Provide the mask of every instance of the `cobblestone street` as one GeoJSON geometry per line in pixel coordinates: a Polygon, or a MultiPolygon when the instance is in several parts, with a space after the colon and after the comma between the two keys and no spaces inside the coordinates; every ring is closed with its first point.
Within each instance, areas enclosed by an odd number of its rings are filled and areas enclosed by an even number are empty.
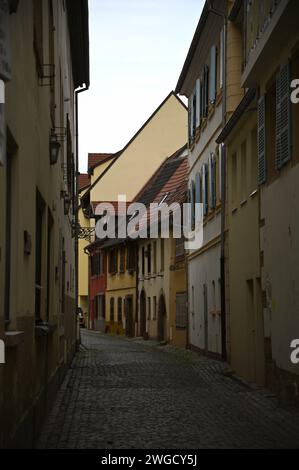
{"type": "Polygon", "coordinates": [[[144,449],[151,448],[162,449],[170,448],[299,448],[299,411],[283,409],[277,406],[277,401],[269,392],[255,388],[233,379],[226,374],[227,366],[216,361],[199,357],[189,351],[179,350],[166,346],[158,346],[149,342],[101,335],[93,332],[82,331],[82,345],[64,381],[38,444],[38,448],[94,448],[98,449],[137,448],[144,449]]]}

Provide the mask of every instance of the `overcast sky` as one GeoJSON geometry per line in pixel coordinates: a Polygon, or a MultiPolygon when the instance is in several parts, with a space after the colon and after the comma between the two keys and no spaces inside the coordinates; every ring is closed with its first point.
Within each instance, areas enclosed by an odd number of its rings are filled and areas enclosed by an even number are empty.
{"type": "Polygon", "coordinates": [[[204,4],[204,0],[89,0],[90,18],[90,69],[91,81],[90,90],[80,95],[79,108],[79,122],[80,171],[85,172],[87,168],[87,152],[114,152],[120,150],[130,139],[163,100],[175,87],[204,4]]]}

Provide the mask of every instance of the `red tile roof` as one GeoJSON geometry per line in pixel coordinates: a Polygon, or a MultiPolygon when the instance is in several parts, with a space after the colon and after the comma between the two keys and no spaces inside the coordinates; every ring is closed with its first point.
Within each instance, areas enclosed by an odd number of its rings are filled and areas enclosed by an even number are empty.
{"type": "Polygon", "coordinates": [[[90,176],[87,174],[83,173],[78,175],[78,191],[80,191],[85,188],[87,188],[90,184],[90,176]]]}
{"type": "Polygon", "coordinates": [[[89,171],[98,165],[110,160],[113,158],[114,158],[115,153],[89,153],[88,156],[88,171],[89,171]]]}

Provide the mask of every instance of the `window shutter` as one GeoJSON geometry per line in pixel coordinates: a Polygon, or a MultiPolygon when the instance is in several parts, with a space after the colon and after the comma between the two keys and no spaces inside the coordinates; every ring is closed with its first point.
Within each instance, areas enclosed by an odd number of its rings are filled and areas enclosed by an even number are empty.
{"type": "Polygon", "coordinates": [[[222,143],[219,149],[219,146],[217,151],[218,157],[218,168],[219,182],[218,186],[219,190],[219,199],[221,202],[222,196],[222,153],[224,149],[224,147],[222,143]]]}
{"type": "Polygon", "coordinates": [[[266,169],[266,136],[265,113],[265,96],[262,96],[258,102],[258,181],[260,185],[266,182],[266,176],[267,178],[266,169]]]}
{"type": "Polygon", "coordinates": [[[212,104],[214,104],[216,100],[217,86],[217,49],[215,45],[213,45],[210,52],[210,66],[209,87],[209,99],[212,104]]]}
{"type": "Polygon", "coordinates": [[[277,169],[280,169],[283,164],[290,160],[291,156],[291,119],[290,112],[291,114],[290,95],[290,64],[288,63],[284,66],[283,66],[277,76],[276,83],[276,147],[275,164],[277,169]]]}
{"type": "Polygon", "coordinates": [[[201,109],[200,111],[201,105],[201,81],[202,80],[198,79],[196,81],[196,128],[200,126],[201,116],[201,109]]]}
{"type": "Polygon", "coordinates": [[[204,81],[203,100],[203,117],[207,117],[208,116],[209,96],[209,69],[207,65],[205,65],[204,68],[204,81]]]}
{"type": "Polygon", "coordinates": [[[197,112],[196,107],[197,98],[196,95],[196,87],[193,94],[193,138],[195,137],[196,133],[196,117],[197,119],[196,112],[197,112]]]}
{"type": "Polygon", "coordinates": [[[193,135],[193,92],[192,94],[189,98],[188,108],[189,118],[189,143],[193,142],[192,141],[193,135]]]}
{"type": "Polygon", "coordinates": [[[203,185],[203,211],[204,215],[207,215],[208,211],[208,165],[204,164],[202,168],[203,173],[202,177],[203,185]]]}
{"type": "Polygon", "coordinates": [[[191,181],[190,192],[190,196],[191,214],[191,230],[194,230],[195,224],[195,192],[194,181],[191,181]]]}
{"type": "Polygon", "coordinates": [[[196,174],[195,185],[195,203],[199,203],[198,204],[202,202],[201,189],[201,176],[199,172],[196,174]]]}
{"type": "Polygon", "coordinates": [[[224,70],[224,62],[223,58],[224,52],[224,29],[222,29],[220,35],[220,69],[219,73],[220,77],[220,88],[224,87],[223,86],[224,70]]]}
{"type": "Polygon", "coordinates": [[[210,170],[211,174],[210,178],[211,182],[211,207],[214,208],[216,207],[216,161],[215,156],[213,153],[210,158],[210,170]]]}

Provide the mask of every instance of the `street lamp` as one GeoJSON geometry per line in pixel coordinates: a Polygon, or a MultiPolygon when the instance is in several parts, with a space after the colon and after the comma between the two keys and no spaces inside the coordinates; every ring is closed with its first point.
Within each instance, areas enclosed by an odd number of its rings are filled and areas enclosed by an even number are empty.
{"type": "Polygon", "coordinates": [[[49,148],[50,152],[50,164],[53,165],[57,163],[60,149],[61,146],[60,141],[59,143],[57,137],[52,128],[50,136],[49,148]]]}

